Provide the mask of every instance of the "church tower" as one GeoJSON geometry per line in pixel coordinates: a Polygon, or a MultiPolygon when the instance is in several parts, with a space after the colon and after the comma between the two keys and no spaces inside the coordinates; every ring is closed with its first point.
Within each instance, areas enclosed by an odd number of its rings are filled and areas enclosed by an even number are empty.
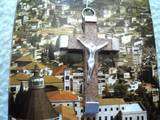
{"type": "MultiPolygon", "coordinates": [[[[35,74],[31,77],[31,78],[29,82],[29,89],[26,93],[25,95],[25,100],[23,99],[24,104],[20,106],[16,106],[22,108],[23,108],[23,113],[24,113],[22,117],[20,116],[16,116],[16,119],[27,120],[39,120],[54,119],[59,117],[59,113],[56,111],[54,109],[48,99],[44,90],[44,81],[43,77],[39,75],[39,70],[37,66],[36,65],[33,73],[35,74]]],[[[23,98],[24,96],[19,96],[19,98],[23,98]]],[[[18,112],[17,115],[19,114],[18,112]]]]}

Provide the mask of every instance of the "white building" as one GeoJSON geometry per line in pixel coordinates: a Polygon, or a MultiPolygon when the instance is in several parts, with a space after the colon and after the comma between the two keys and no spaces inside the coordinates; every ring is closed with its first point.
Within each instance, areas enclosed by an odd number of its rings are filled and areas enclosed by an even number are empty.
{"type": "MultiPolygon", "coordinates": [[[[100,105],[99,108],[99,112],[96,116],[96,120],[147,120],[147,113],[141,105],[137,103],[125,103],[123,99],[115,98],[109,98],[107,99],[100,99],[99,101],[100,105]]],[[[75,109],[77,112],[77,116],[79,118],[83,117],[84,113],[83,108],[82,106],[81,108],[75,107],[75,109]],[[79,112],[80,110],[80,113],[78,113],[79,112]],[[81,116],[78,116],[79,115],[81,116]]]]}
{"type": "MultiPolygon", "coordinates": [[[[75,72],[71,73],[71,70],[67,69],[64,72],[64,90],[69,91],[73,91],[78,94],[80,93],[81,94],[83,93],[84,85],[84,78],[83,69],[78,71],[78,70],[75,72]]],[[[105,74],[101,72],[99,72],[98,75],[98,94],[101,96],[105,88],[106,84],[108,84],[108,79],[107,79],[105,74]]],[[[112,81],[116,82],[117,78],[115,81],[114,77],[112,80],[111,78],[111,82],[114,82],[112,81]]]]}
{"type": "Polygon", "coordinates": [[[107,84],[110,86],[113,86],[116,82],[118,80],[116,76],[112,75],[110,76],[109,76],[107,80],[107,84]]]}
{"type": "Polygon", "coordinates": [[[120,118],[122,120],[137,120],[139,116],[139,120],[143,120],[147,120],[147,116],[146,111],[143,110],[138,103],[132,103],[130,104],[123,104],[117,105],[119,104],[115,105],[117,104],[113,105],[106,105],[100,106],[99,111],[100,111],[97,116],[96,119],[97,120],[114,120],[116,118],[120,118]],[[143,116],[143,119],[142,118],[143,116]]]}
{"type": "Polygon", "coordinates": [[[71,70],[67,69],[65,69],[64,74],[64,90],[69,91],[73,91],[77,93],[82,93],[83,89],[83,83],[84,85],[83,81],[84,82],[83,76],[83,72],[77,72],[79,71],[72,73],[71,74],[71,70]]]}
{"type": "Polygon", "coordinates": [[[23,74],[24,73],[20,73],[18,74],[17,74],[10,76],[10,86],[9,87],[12,92],[17,93],[18,93],[19,89],[20,91],[20,87],[22,84],[23,90],[27,91],[28,89],[28,82],[31,77],[31,75],[23,74]]]}
{"type": "Polygon", "coordinates": [[[78,118],[79,116],[78,120],[81,120],[80,116],[81,118],[80,112],[81,114],[80,103],[80,98],[78,96],[71,92],[67,91],[54,91],[52,92],[48,92],[47,95],[49,100],[54,107],[57,107],[62,105],[65,106],[73,108],[75,111],[78,118]]]}
{"type": "Polygon", "coordinates": [[[47,95],[49,99],[53,106],[55,106],[55,107],[60,105],[72,107],[80,107],[80,98],[74,93],[69,91],[65,91],[59,90],[61,91],[56,91],[48,92],[47,95]]]}
{"type": "Polygon", "coordinates": [[[131,77],[130,73],[128,72],[127,72],[123,73],[124,80],[125,79],[130,79],[131,77]]]}
{"type": "Polygon", "coordinates": [[[72,81],[73,83],[72,76],[70,74],[70,70],[69,69],[65,69],[64,72],[64,90],[67,91],[71,91],[72,89],[72,81]]]}
{"type": "Polygon", "coordinates": [[[47,75],[51,76],[52,74],[52,70],[48,67],[40,63],[36,62],[33,62],[27,65],[22,68],[23,69],[23,73],[31,75],[31,73],[32,75],[35,67],[36,65],[40,70],[40,74],[41,76],[46,75],[47,75]]]}
{"type": "Polygon", "coordinates": [[[67,48],[69,39],[69,36],[65,35],[61,35],[59,38],[59,48],[67,48]]]}
{"type": "Polygon", "coordinates": [[[98,93],[101,97],[102,95],[104,90],[107,83],[107,80],[105,74],[101,72],[99,72],[98,75],[98,93]]]}
{"type": "MultiPolygon", "coordinates": [[[[99,112],[96,116],[96,119],[94,120],[147,120],[147,113],[142,105],[138,103],[127,103],[121,98],[109,98],[105,99],[99,99],[99,112]]],[[[78,120],[81,120],[83,117],[85,111],[84,110],[83,104],[81,104],[81,102],[80,98],[73,93],[68,91],[55,91],[53,92],[48,92],[47,95],[50,101],[54,107],[60,106],[61,105],[71,107],[73,107],[76,113],[78,120]]]]}
{"type": "Polygon", "coordinates": [[[73,74],[73,91],[77,93],[82,93],[84,85],[82,84],[84,84],[84,80],[83,73],[81,72],[76,72],[74,73],[73,74]]]}
{"type": "Polygon", "coordinates": [[[128,91],[134,91],[138,89],[138,88],[142,83],[139,81],[133,81],[129,84],[128,91]]]}
{"type": "Polygon", "coordinates": [[[142,48],[141,48],[143,44],[143,42],[144,41],[140,40],[136,42],[135,42],[132,47],[133,59],[133,63],[137,65],[141,64],[142,62],[142,48]]]}
{"type": "Polygon", "coordinates": [[[40,60],[42,57],[42,49],[34,49],[33,52],[34,50],[33,55],[33,56],[35,60],[40,60]]]}

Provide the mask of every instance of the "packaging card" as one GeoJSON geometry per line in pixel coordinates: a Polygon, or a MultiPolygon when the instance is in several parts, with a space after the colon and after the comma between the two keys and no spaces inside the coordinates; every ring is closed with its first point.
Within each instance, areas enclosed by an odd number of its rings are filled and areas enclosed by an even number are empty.
{"type": "Polygon", "coordinates": [[[133,120],[156,120],[160,119],[159,114],[160,103],[159,94],[159,88],[160,84],[159,79],[159,33],[159,2],[155,0],[64,0],[30,0],[8,1],[4,0],[0,2],[0,29],[0,44],[1,48],[0,57],[0,88],[0,109],[4,109],[0,113],[0,119],[4,120],[11,119],[27,119],[31,120],[48,119],[70,120],[91,119],[101,120],[108,119],[112,120],[119,118],[133,120]],[[95,114],[87,115],[87,111],[91,111],[95,114]],[[85,103],[97,103],[93,106],[85,103]]]}

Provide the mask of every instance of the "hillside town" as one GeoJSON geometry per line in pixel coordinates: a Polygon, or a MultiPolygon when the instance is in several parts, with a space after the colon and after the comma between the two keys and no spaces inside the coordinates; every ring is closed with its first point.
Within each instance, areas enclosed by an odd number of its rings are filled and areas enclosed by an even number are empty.
{"type": "MultiPolygon", "coordinates": [[[[42,120],[46,119],[61,120],[90,120],[89,118],[85,118],[84,98],[85,94],[85,62],[83,49],[79,46],[75,46],[75,39],[83,37],[82,11],[85,6],[85,0],[19,0],[17,7],[17,11],[15,23],[13,39],[12,58],[10,70],[9,103],[9,116],[11,120],[42,120]]],[[[109,42],[109,47],[105,48],[98,53],[97,72],[98,81],[97,86],[98,94],[97,98],[99,103],[98,114],[91,119],[92,120],[160,120],[160,103],[156,56],[155,45],[152,23],[148,0],[95,0],[90,3],[90,7],[94,8],[98,19],[97,22],[97,35],[99,39],[107,39],[109,42]]]]}

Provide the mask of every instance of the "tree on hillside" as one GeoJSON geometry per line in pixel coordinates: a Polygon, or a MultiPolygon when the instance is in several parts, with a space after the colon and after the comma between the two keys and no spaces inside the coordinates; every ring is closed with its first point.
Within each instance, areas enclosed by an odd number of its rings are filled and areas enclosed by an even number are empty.
{"type": "Polygon", "coordinates": [[[103,95],[106,97],[110,97],[109,88],[108,83],[107,85],[106,83],[105,88],[103,91],[103,95]]]}
{"type": "Polygon", "coordinates": [[[127,90],[128,90],[128,86],[122,83],[119,83],[115,85],[114,88],[114,92],[116,97],[124,97],[122,98],[126,97],[127,93],[128,93],[127,90]]]}
{"type": "Polygon", "coordinates": [[[139,86],[137,90],[135,91],[140,97],[144,96],[144,95],[147,91],[143,86],[139,86]]]}

